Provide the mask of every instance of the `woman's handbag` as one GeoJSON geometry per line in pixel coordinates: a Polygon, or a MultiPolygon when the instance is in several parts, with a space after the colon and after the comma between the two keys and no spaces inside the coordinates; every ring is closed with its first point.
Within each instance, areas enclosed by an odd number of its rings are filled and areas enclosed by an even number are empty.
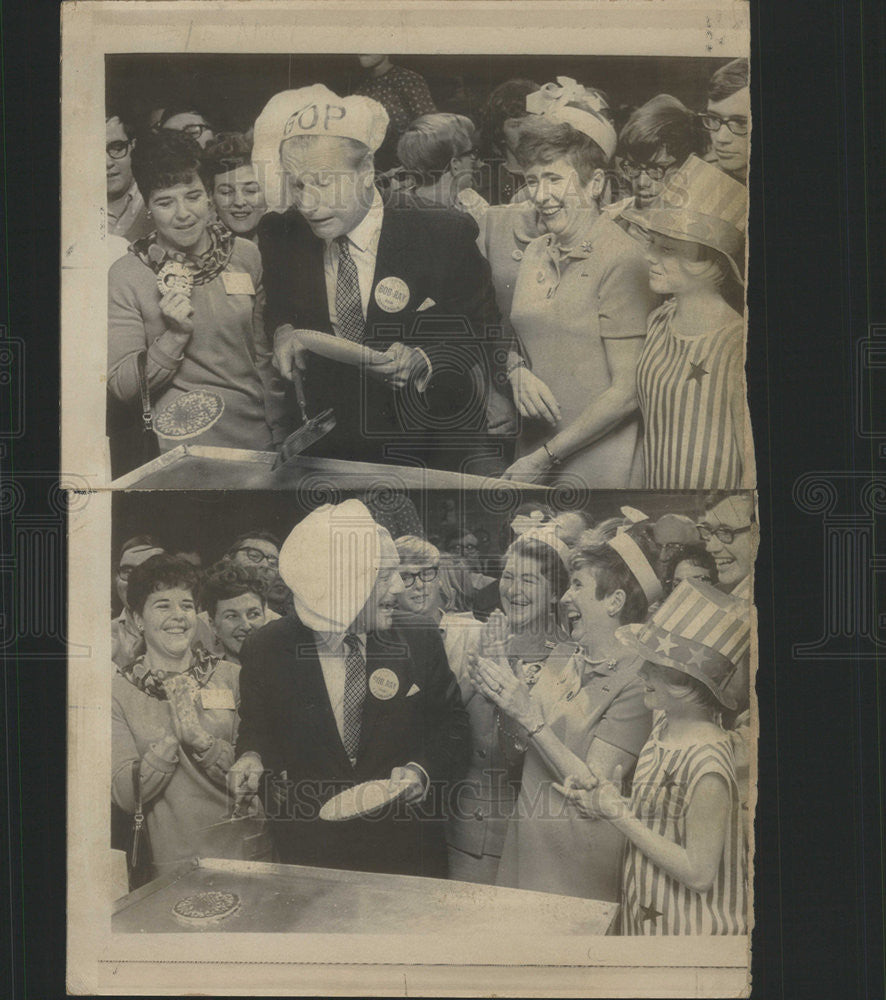
{"type": "Polygon", "coordinates": [[[136,810],[132,820],[127,856],[127,866],[129,877],[129,890],[133,891],[151,880],[152,874],[152,860],[142,800],[140,776],[141,760],[137,758],[132,765],[133,790],[136,810]]]}
{"type": "Polygon", "coordinates": [[[112,474],[115,479],[157,457],[160,453],[159,444],[153,426],[153,412],[146,372],[147,350],[142,350],[137,356],[137,366],[139,389],[140,412],[136,418],[132,405],[124,405],[108,393],[107,432],[110,442],[112,474]]]}

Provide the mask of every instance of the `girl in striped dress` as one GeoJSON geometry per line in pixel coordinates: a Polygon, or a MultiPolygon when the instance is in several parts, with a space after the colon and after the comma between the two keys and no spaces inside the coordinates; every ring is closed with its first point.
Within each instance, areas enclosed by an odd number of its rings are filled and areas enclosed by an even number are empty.
{"type": "Polygon", "coordinates": [[[745,841],[732,744],[720,721],[720,712],[734,703],[724,689],[749,641],[749,620],[736,601],[703,582],[685,580],[646,625],[620,628],[619,639],[648,658],[640,672],[645,682],[645,705],[656,714],[651,734],[638,759],[629,800],[622,798],[619,773],[591,788],[570,777],[561,788],[588,819],[606,819],[627,838],[621,896],[621,930],[624,935],[734,935],[747,933],[747,881],[745,841]]]}
{"type": "Polygon", "coordinates": [[[669,298],[649,316],[646,341],[637,368],[637,391],[644,424],[646,489],[727,489],[753,485],[752,461],[745,453],[749,432],[744,371],[744,320],[731,303],[741,302],[742,277],[737,261],[741,253],[747,189],[711,165],[691,155],[648,209],[626,209],[624,217],[644,229],[651,290],[669,298]]]}

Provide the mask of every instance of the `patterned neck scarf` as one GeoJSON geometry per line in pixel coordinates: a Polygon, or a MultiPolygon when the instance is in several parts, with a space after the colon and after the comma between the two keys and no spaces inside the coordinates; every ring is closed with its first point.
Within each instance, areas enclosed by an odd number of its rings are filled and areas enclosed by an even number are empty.
{"type": "Polygon", "coordinates": [[[191,276],[195,285],[205,284],[211,281],[221,273],[229,263],[233,251],[234,235],[219,222],[210,222],[207,226],[207,233],[210,239],[210,247],[205,253],[195,256],[164,248],[158,243],[156,231],[130,245],[128,249],[157,275],[166,262],[172,260],[185,265],[191,276]]]}
{"type": "MultiPolygon", "coordinates": [[[[145,664],[145,655],[143,654],[126,667],[119,671],[126,680],[148,695],[158,700],[167,700],[167,695],[162,683],[172,674],[162,670],[154,671],[145,664]]],[[[198,642],[192,650],[191,664],[183,673],[191,675],[200,687],[205,686],[219,661],[219,657],[213,656],[198,642]]]]}

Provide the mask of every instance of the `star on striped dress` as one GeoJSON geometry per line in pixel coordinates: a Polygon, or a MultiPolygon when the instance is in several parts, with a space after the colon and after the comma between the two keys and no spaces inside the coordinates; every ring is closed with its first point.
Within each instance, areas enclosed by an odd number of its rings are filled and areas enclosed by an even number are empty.
{"type": "Polygon", "coordinates": [[[647,339],[637,368],[637,387],[644,424],[646,489],[702,489],[735,488],[742,486],[742,447],[746,403],[743,365],[744,327],[740,319],[708,334],[696,336],[679,336],[672,328],[675,300],[667,301],[649,316],[647,339]]]}
{"type": "Polygon", "coordinates": [[[639,756],[632,784],[631,810],[650,830],[680,845],[686,844],[686,815],[698,782],[707,774],[720,774],[730,788],[730,809],[719,869],[710,890],[703,893],[692,890],[660,868],[629,841],[626,848],[622,894],[622,933],[628,935],[660,936],[667,935],[735,935],[747,933],[747,873],[744,837],[732,745],[726,732],[721,741],[674,747],[659,741],[666,720],[663,713],[654,726],[650,738],[639,756]]]}

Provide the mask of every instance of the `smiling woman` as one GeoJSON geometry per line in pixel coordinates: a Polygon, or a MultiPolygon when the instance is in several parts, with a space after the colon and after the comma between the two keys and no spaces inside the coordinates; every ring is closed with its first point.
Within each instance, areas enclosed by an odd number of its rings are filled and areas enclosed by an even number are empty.
{"type": "MultiPolygon", "coordinates": [[[[155,232],[131,245],[129,253],[114,263],[109,272],[109,356],[108,389],[114,400],[131,407],[141,400],[143,381],[155,407],[161,409],[192,389],[208,389],[220,396],[225,406],[221,418],[200,436],[198,444],[269,450],[285,438],[286,422],[283,393],[275,378],[262,322],[263,290],[259,250],[211,220],[206,169],[198,143],[185,132],[163,131],[142,138],[132,153],[132,170],[153,221],[155,232]]],[[[115,476],[127,470],[135,456],[115,456],[112,435],[112,457],[115,476]]],[[[161,450],[175,446],[161,438],[161,450]]]]}
{"type": "Polygon", "coordinates": [[[223,817],[227,809],[226,774],[233,761],[238,722],[237,707],[239,703],[238,666],[190,646],[198,622],[195,595],[197,572],[186,561],[159,553],[132,569],[126,594],[137,627],[144,635],[146,651],[112,681],[112,800],[128,814],[144,813],[152,855],[151,878],[161,874],[175,863],[197,854],[259,860],[265,853],[260,841],[244,841],[240,828],[232,825],[225,841],[213,836],[211,849],[204,840],[205,831],[223,817]]]}

